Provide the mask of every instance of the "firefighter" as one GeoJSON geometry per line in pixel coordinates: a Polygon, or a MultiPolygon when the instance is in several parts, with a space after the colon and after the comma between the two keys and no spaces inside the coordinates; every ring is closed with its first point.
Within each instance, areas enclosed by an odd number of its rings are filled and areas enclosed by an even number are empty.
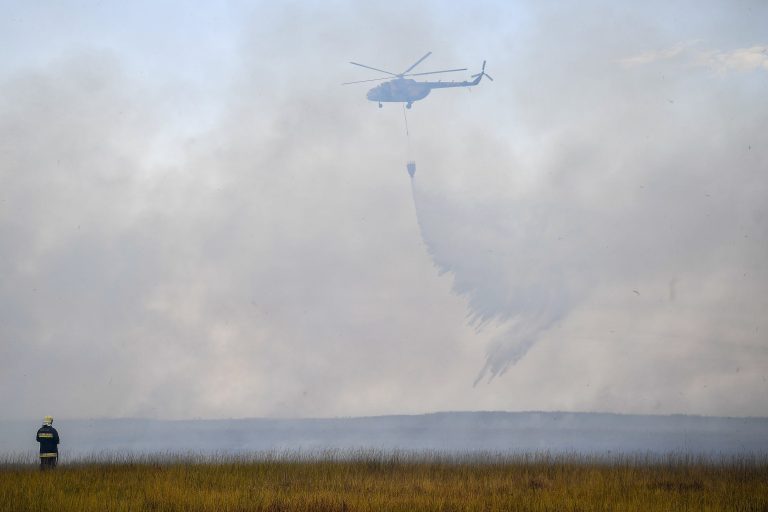
{"type": "Polygon", "coordinates": [[[53,416],[45,416],[42,427],[37,431],[36,440],[40,445],[40,469],[42,470],[55,468],[57,463],[59,438],[58,432],[52,426],[53,420],[53,416]]]}

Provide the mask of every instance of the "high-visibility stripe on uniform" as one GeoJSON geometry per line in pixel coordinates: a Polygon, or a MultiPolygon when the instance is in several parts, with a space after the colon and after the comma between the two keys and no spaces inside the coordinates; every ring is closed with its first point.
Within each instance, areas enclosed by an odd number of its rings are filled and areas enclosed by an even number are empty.
{"type": "Polygon", "coordinates": [[[41,433],[37,435],[41,438],[52,438],[55,436],[51,433],[41,433]]]}
{"type": "Polygon", "coordinates": [[[56,453],[40,453],[40,457],[43,458],[57,457],[58,454],[56,453]]]}

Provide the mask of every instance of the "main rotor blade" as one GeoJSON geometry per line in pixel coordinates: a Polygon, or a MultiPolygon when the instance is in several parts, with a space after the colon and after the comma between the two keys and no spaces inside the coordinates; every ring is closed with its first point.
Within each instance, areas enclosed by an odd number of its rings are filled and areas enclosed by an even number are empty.
{"type": "Polygon", "coordinates": [[[340,85],[345,85],[361,83],[368,82],[385,80],[389,80],[391,78],[387,77],[383,77],[383,78],[372,79],[357,81],[343,83],[340,85]]]}
{"type": "Polygon", "coordinates": [[[432,52],[430,51],[411,66],[400,74],[400,76],[402,76],[408,73],[424,60],[431,55],[432,52]]]}
{"type": "Polygon", "coordinates": [[[454,69],[438,71],[427,72],[411,74],[403,75],[404,76],[417,76],[433,74],[441,73],[454,72],[461,71],[465,71],[468,69],[466,68],[461,68],[459,69],[454,69]]]}
{"type": "Polygon", "coordinates": [[[353,62],[350,61],[350,64],[377,71],[382,72],[386,74],[388,74],[392,76],[398,76],[397,74],[387,71],[375,68],[365,65],[359,63],[353,62]]]}

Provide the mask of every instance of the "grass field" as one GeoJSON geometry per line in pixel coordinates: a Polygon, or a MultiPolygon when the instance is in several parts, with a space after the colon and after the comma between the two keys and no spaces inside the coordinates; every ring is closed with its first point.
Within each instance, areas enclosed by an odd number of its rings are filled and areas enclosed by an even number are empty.
{"type": "Polygon", "coordinates": [[[434,454],[369,454],[347,457],[312,457],[204,458],[186,457],[85,460],[60,465],[55,471],[41,472],[27,463],[8,461],[0,464],[0,511],[50,510],[55,511],[291,511],[411,511],[418,510],[441,511],[656,511],[768,511],[768,461],[763,458],[740,458],[715,461],[676,456],[661,458],[630,457],[610,460],[575,456],[551,457],[543,454],[530,456],[474,455],[447,457],[434,454]]]}

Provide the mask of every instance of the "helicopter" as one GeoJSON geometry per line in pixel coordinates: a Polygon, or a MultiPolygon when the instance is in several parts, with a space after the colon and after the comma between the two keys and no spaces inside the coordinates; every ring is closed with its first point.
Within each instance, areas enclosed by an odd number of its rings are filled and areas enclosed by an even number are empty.
{"type": "MultiPolygon", "coordinates": [[[[413,69],[430,56],[433,52],[429,52],[400,74],[394,73],[355,62],[350,62],[350,64],[387,74],[394,78],[369,90],[366,95],[367,99],[378,103],[379,108],[383,107],[382,102],[400,102],[405,103],[406,108],[410,109],[413,103],[428,96],[432,89],[460,87],[471,87],[477,85],[484,76],[493,81],[492,77],[485,72],[486,61],[483,61],[481,72],[470,77],[474,80],[458,82],[454,81],[448,82],[439,81],[435,82],[421,82],[405,77],[418,76],[442,73],[464,71],[468,68],[453,69],[418,73],[410,73],[413,69]]],[[[342,85],[346,85],[384,80],[390,77],[379,78],[342,83],[342,85]]]]}

